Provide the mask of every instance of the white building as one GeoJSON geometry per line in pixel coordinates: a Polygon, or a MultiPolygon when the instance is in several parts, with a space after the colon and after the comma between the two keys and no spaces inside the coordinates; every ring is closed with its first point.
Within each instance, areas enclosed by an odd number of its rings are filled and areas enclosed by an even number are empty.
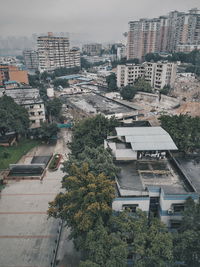
{"type": "Polygon", "coordinates": [[[144,77],[145,80],[149,82],[152,87],[156,89],[161,89],[166,85],[170,85],[168,86],[173,87],[176,77],[177,67],[177,63],[165,62],[158,62],[154,63],[150,62],[145,62],[142,64],[132,64],[118,65],[117,68],[117,86],[119,87],[123,87],[129,85],[134,85],[136,79],[141,78],[139,77],[144,77]]]}
{"type": "Polygon", "coordinates": [[[70,50],[69,38],[67,37],[55,37],[52,33],[48,33],[48,36],[41,36],[37,38],[38,51],[39,61],[39,66],[41,71],[44,71],[53,70],[57,68],[64,67],[69,68],[77,66],[79,67],[80,65],[80,51],[76,48],[75,50],[74,48],[70,50]]]}
{"type": "Polygon", "coordinates": [[[176,146],[167,132],[160,127],[117,127],[115,136],[109,137],[105,140],[104,145],[110,148],[114,157],[116,166],[120,167],[120,171],[116,178],[116,196],[112,204],[113,210],[120,211],[127,209],[131,212],[135,212],[138,208],[147,213],[148,216],[151,213],[159,217],[169,228],[176,228],[180,225],[181,213],[184,209],[184,203],[187,198],[191,197],[196,201],[198,200],[200,191],[200,183],[197,178],[191,176],[192,181],[179,170],[175,159],[167,154],[169,150],[177,150],[176,146]]]}
{"type": "Polygon", "coordinates": [[[7,89],[5,92],[6,95],[12,97],[16,103],[20,105],[25,107],[28,110],[30,122],[31,123],[30,128],[36,128],[40,127],[42,122],[45,122],[45,109],[43,101],[40,97],[39,92],[39,90],[35,88],[17,88],[13,89],[7,89]]]}

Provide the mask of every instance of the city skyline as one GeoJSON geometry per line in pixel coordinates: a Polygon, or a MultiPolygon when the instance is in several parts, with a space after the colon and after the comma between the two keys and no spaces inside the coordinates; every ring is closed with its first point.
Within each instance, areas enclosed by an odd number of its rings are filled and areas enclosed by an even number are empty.
{"type": "Polygon", "coordinates": [[[32,1],[19,0],[14,3],[10,0],[1,0],[0,21],[1,26],[0,31],[1,36],[29,36],[34,33],[49,32],[47,31],[58,32],[69,32],[76,38],[86,41],[93,41],[104,42],[113,40],[117,41],[123,39],[122,33],[128,31],[128,22],[131,20],[137,20],[141,18],[150,18],[157,17],[161,15],[167,15],[171,10],[176,10],[185,12],[191,8],[200,7],[198,0],[175,0],[177,1],[170,0],[159,5],[161,1],[155,0],[150,1],[142,0],[139,2],[129,0],[121,1],[123,0],[95,1],[87,0],[83,1],[79,0],[69,1],[60,0],[58,1],[46,0],[30,2],[32,1]]]}

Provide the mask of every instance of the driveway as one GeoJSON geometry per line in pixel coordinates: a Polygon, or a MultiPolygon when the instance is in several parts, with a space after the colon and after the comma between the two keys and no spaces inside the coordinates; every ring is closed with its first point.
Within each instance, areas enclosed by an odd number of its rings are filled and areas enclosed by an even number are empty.
{"type": "MultiPolygon", "coordinates": [[[[55,172],[51,172],[47,171],[43,181],[33,180],[10,181],[2,192],[0,196],[0,267],[49,267],[51,263],[53,250],[55,246],[55,240],[57,235],[58,225],[59,221],[53,218],[48,219],[46,212],[48,208],[48,202],[54,200],[57,193],[61,191],[61,180],[63,176],[63,172],[59,169],[55,172]]],[[[69,153],[69,151],[66,145],[67,139],[70,139],[70,131],[63,129],[56,146],[41,146],[29,152],[20,162],[24,162],[33,155],[44,155],[45,152],[60,153],[64,155],[69,153]]],[[[68,242],[69,251],[73,251],[73,244],[68,242]]]]}

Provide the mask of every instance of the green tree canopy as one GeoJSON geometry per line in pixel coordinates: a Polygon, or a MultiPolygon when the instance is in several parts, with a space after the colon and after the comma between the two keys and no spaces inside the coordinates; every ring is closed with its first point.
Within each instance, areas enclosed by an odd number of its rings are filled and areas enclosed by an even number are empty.
{"type": "Polygon", "coordinates": [[[100,173],[104,173],[109,179],[114,180],[116,176],[120,169],[116,167],[114,163],[113,162],[113,158],[110,153],[106,150],[104,149],[103,145],[96,148],[86,147],[82,153],[78,154],[77,158],[76,158],[72,155],[70,155],[69,160],[63,163],[63,171],[68,173],[69,175],[70,173],[71,167],[73,163],[79,167],[81,167],[84,162],[87,162],[89,167],[89,171],[95,175],[99,175],[100,173]]]}
{"type": "Polygon", "coordinates": [[[123,99],[128,100],[132,100],[136,93],[137,93],[137,89],[133,86],[128,85],[122,88],[120,93],[123,99]]]}
{"type": "Polygon", "coordinates": [[[80,168],[73,164],[70,176],[66,176],[63,180],[62,184],[66,191],[63,193],[58,194],[54,201],[50,203],[48,214],[51,216],[64,219],[68,227],[70,227],[72,232],[71,236],[80,240],[88,231],[93,229],[97,221],[101,218],[105,224],[106,220],[107,221],[112,211],[111,203],[114,197],[114,189],[113,182],[108,179],[104,174],[100,174],[96,176],[89,172],[88,164],[84,163],[82,167],[80,168]]]}
{"type": "Polygon", "coordinates": [[[184,262],[187,266],[192,266],[196,267],[200,266],[200,211],[200,205],[199,203],[195,203],[190,197],[186,201],[182,219],[181,224],[181,226],[177,234],[175,235],[174,240],[174,255],[176,260],[184,262]]]}
{"type": "Polygon", "coordinates": [[[106,81],[108,86],[109,91],[116,91],[117,89],[117,79],[115,73],[111,73],[110,75],[106,77],[106,81]]]}
{"type": "Polygon", "coordinates": [[[129,212],[125,211],[111,217],[110,223],[112,231],[116,232],[120,235],[123,240],[126,240],[129,245],[129,253],[132,257],[134,264],[133,266],[141,267],[145,267],[170,266],[169,264],[173,261],[173,247],[172,238],[171,234],[167,232],[166,226],[162,223],[156,218],[152,218],[150,222],[149,221],[146,213],[139,210],[134,214],[130,214],[129,212]]]}
{"type": "Polygon", "coordinates": [[[133,98],[138,91],[147,92],[152,92],[152,89],[150,83],[144,80],[144,78],[140,78],[136,81],[135,81],[134,85],[128,85],[122,88],[120,93],[124,100],[129,100],[133,99],[133,98]]]}
{"type": "Polygon", "coordinates": [[[105,267],[126,267],[127,265],[127,257],[128,251],[126,242],[123,241],[117,233],[109,233],[108,229],[104,227],[103,223],[100,219],[96,224],[94,228],[88,232],[86,239],[84,243],[84,247],[83,247],[87,261],[80,264],[80,266],[88,266],[84,264],[88,263],[88,259],[92,264],[97,264],[97,266],[105,267]]]}
{"type": "Polygon", "coordinates": [[[61,86],[64,88],[70,87],[69,86],[69,84],[67,80],[65,79],[56,79],[53,81],[53,85],[56,87],[61,86]]]}
{"type": "Polygon", "coordinates": [[[50,141],[52,138],[56,138],[57,136],[57,134],[59,130],[56,124],[55,123],[49,124],[45,122],[43,123],[42,123],[41,127],[36,129],[33,132],[33,136],[34,134],[35,138],[40,139],[46,142],[50,141]]]}
{"type": "Polygon", "coordinates": [[[86,146],[95,148],[103,144],[104,140],[107,136],[111,134],[115,127],[119,125],[118,121],[114,118],[108,119],[101,115],[94,116],[96,117],[86,119],[80,122],[74,126],[73,131],[73,136],[71,145],[71,149],[72,153],[75,157],[84,150],[86,146]]]}
{"type": "Polygon", "coordinates": [[[200,118],[198,117],[191,117],[187,115],[176,115],[172,116],[166,115],[161,115],[159,119],[161,122],[161,126],[168,132],[179,149],[179,150],[184,152],[187,153],[195,150],[200,148],[200,118]]]}
{"type": "Polygon", "coordinates": [[[4,96],[0,98],[0,133],[3,135],[10,131],[14,131],[19,134],[24,134],[28,131],[29,125],[29,115],[27,110],[23,107],[14,102],[12,98],[5,95],[4,96]]]}
{"type": "Polygon", "coordinates": [[[53,118],[58,119],[59,118],[61,114],[62,104],[61,100],[57,98],[53,98],[55,99],[50,100],[47,102],[46,103],[47,116],[52,118],[53,116],[53,118]]]}

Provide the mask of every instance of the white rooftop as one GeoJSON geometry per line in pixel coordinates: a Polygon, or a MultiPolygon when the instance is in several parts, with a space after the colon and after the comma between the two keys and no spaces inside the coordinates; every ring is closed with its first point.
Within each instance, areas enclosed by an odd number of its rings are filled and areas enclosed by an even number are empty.
{"type": "Polygon", "coordinates": [[[177,150],[177,148],[175,144],[169,134],[161,127],[116,127],[117,136],[121,136],[125,137],[125,140],[127,143],[131,143],[131,146],[134,151],[138,151],[159,150],[177,150]]]}

